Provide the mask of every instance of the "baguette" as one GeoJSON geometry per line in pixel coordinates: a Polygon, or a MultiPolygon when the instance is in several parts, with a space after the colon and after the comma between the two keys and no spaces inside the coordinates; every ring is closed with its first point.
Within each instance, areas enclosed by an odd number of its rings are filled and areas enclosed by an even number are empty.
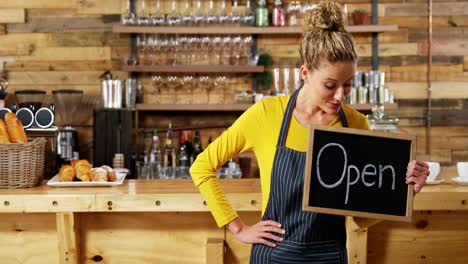
{"type": "Polygon", "coordinates": [[[27,138],[22,124],[18,119],[14,113],[7,113],[5,116],[5,121],[10,141],[13,143],[28,143],[27,138]]]}
{"type": "Polygon", "coordinates": [[[0,120],[0,144],[3,143],[10,143],[8,132],[5,124],[3,120],[1,118],[0,120]]]}

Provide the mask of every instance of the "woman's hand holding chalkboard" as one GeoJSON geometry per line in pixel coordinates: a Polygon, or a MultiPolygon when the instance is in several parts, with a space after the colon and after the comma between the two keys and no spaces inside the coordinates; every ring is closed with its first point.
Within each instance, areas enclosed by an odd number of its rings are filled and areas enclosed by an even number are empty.
{"type": "Polygon", "coordinates": [[[240,218],[236,218],[235,220],[228,224],[228,228],[240,242],[248,244],[263,244],[270,247],[276,247],[275,243],[270,241],[282,242],[284,240],[280,237],[273,234],[285,234],[285,230],[281,228],[281,224],[274,221],[270,220],[261,221],[256,224],[251,226],[244,224],[240,218]]]}
{"type": "Polygon", "coordinates": [[[425,162],[414,160],[408,164],[406,178],[406,182],[407,184],[414,183],[414,190],[415,192],[419,192],[425,184],[426,181],[429,174],[429,168],[428,166],[425,162]]]}

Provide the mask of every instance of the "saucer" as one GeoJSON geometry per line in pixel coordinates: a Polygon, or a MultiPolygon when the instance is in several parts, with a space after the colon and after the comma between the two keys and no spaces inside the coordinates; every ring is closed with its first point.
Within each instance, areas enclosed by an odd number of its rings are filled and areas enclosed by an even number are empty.
{"type": "Polygon", "coordinates": [[[452,182],[453,181],[461,185],[464,185],[468,186],[468,180],[463,180],[459,177],[454,177],[456,178],[452,178],[452,182]]]}
{"type": "Polygon", "coordinates": [[[441,183],[444,182],[444,179],[437,179],[433,181],[431,181],[427,180],[425,184],[428,185],[436,185],[441,183]]]}

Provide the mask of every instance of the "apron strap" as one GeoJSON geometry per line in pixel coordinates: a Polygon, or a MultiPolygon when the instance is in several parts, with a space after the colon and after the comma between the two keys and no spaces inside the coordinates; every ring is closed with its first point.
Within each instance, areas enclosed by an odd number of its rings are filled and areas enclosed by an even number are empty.
{"type": "Polygon", "coordinates": [[[299,88],[292,94],[288,102],[287,107],[285,113],[283,117],[280,133],[278,140],[277,147],[284,147],[285,145],[291,119],[292,115],[296,102],[298,94],[301,89],[302,88],[299,88]]]}
{"type": "MultiPolygon", "coordinates": [[[[288,102],[287,107],[285,113],[283,117],[280,133],[279,137],[278,138],[277,147],[284,147],[286,143],[286,140],[289,128],[292,115],[296,102],[298,94],[301,89],[302,88],[299,88],[292,94],[288,102]]],[[[339,116],[343,127],[348,127],[348,124],[346,116],[342,108],[340,106],[339,112],[339,116]]]]}

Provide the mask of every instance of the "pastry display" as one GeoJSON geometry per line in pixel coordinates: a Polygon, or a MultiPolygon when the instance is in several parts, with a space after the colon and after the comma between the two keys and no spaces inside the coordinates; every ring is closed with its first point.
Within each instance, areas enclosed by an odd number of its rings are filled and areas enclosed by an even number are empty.
{"type": "Polygon", "coordinates": [[[69,165],[64,165],[62,166],[58,175],[60,182],[72,181],[93,182],[116,182],[117,178],[116,174],[112,168],[106,165],[99,167],[95,168],[91,168],[90,163],[86,160],[72,160],[69,165]]]}

